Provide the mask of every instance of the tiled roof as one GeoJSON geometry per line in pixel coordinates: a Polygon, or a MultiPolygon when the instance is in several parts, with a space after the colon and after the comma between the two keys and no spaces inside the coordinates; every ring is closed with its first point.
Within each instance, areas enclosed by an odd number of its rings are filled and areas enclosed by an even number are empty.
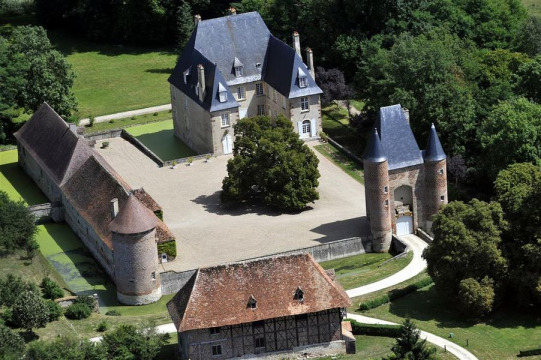
{"type": "Polygon", "coordinates": [[[130,194],[124,203],[122,207],[119,207],[119,211],[117,215],[109,224],[109,230],[116,233],[123,234],[136,234],[145,232],[154,229],[158,223],[158,219],[153,212],[146,207],[132,194],[130,194]]]}
{"type": "Polygon", "coordinates": [[[169,313],[178,331],[185,331],[245,323],[267,319],[322,311],[327,309],[348,307],[351,301],[342,287],[331,279],[322,267],[308,253],[288,256],[276,257],[199,269],[167,305],[169,313]],[[294,296],[298,288],[302,289],[305,298],[301,301],[294,296]],[[249,308],[248,303],[252,296],[257,301],[255,309],[249,308]]]}
{"type": "Polygon", "coordinates": [[[437,134],[434,124],[432,124],[427,141],[427,145],[425,151],[423,152],[424,160],[427,161],[431,161],[435,162],[440,161],[446,158],[446,155],[444,151],[440,141],[437,134]]]}
{"type": "Polygon", "coordinates": [[[55,183],[59,185],[66,181],[91,155],[92,151],[87,144],[85,140],[80,138],[70,130],[68,125],[47,103],[43,103],[27,122],[23,126],[19,131],[14,134],[19,143],[23,146],[49,175],[55,183]]]}
{"type": "Polygon", "coordinates": [[[137,198],[140,201],[149,209],[154,212],[162,210],[162,208],[142,187],[141,188],[132,190],[132,192],[137,198]]]}
{"type": "Polygon", "coordinates": [[[387,158],[384,153],[378,133],[377,129],[375,129],[370,136],[367,146],[363,154],[363,160],[369,162],[376,163],[380,163],[388,159],[387,158]]]}
{"type": "Polygon", "coordinates": [[[423,160],[422,154],[414,137],[413,133],[400,104],[389,106],[380,108],[380,113],[376,125],[384,152],[388,160],[388,168],[391,170],[422,164],[423,160]]]}

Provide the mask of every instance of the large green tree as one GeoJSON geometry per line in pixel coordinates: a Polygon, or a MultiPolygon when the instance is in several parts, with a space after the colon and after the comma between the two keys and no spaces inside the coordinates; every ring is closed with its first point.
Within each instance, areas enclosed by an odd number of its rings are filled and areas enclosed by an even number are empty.
{"type": "Polygon", "coordinates": [[[241,120],[234,126],[235,138],[233,153],[234,157],[228,161],[227,169],[229,174],[223,180],[222,202],[238,202],[250,199],[257,199],[267,205],[286,211],[298,211],[304,209],[307,204],[318,199],[319,195],[317,191],[319,172],[317,168],[318,160],[314,154],[293,130],[292,122],[281,115],[273,119],[265,115],[241,120]]]}
{"type": "MultiPolygon", "coordinates": [[[[537,55],[532,61],[522,64],[518,70],[519,81],[518,82],[518,89],[526,98],[541,104],[541,55],[537,55]]],[[[541,48],[541,37],[539,41],[539,45],[541,48]]]]}
{"type": "Polygon", "coordinates": [[[541,159],[541,105],[529,101],[523,98],[519,98],[499,103],[482,123],[479,129],[479,138],[483,156],[479,159],[482,168],[493,181],[501,170],[514,163],[524,162],[539,163],[541,159]]]}
{"type": "Polygon", "coordinates": [[[29,332],[31,332],[33,328],[43,327],[47,324],[49,317],[48,308],[44,301],[39,294],[33,291],[23,291],[18,297],[12,307],[12,320],[16,325],[25,329],[29,332]]]}
{"type": "Polygon", "coordinates": [[[159,352],[161,348],[166,342],[167,334],[159,334],[154,330],[154,326],[146,329],[138,329],[132,325],[120,325],[115,331],[109,332],[103,336],[102,345],[105,349],[108,359],[117,359],[119,358],[127,360],[153,360],[159,352]]]}
{"type": "MultiPolygon", "coordinates": [[[[465,280],[470,278],[483,285],[482,290],[485,292],[493,290],[498,295],[498,287],[507,274],[507,262],[499,248],[502,233],[507,227],[501,207],[497,202],[487,203],[475,199],[467,204],[460,202],[451,202],[442,209],[435,217],[432,229],[434,236],[434,242],[422,253],[428,264],[428,272],[433,279],[437,290],[443,296],[457,304],[459,299],[459,294],[470,296],[475,287],[471,282],[461,283],[465,280]],[[492,280],[496,286],[490,285],[492,280]]],[[[467,301],[460,301],[462,308],[467,314],[474,310],[477,315],[481,301],[467,301]]],[[[489,300],[486,304],[493,305],[489,300]]]]}
{"type": "Polygon", "coordinates": [[[6,192],[0,190],[0,244],[6,252],[11,253],[18,249],[23,249],[27,252],[27,256],[31,258],[34,256],[34,252],[37,248],[37,244],[35,240],[35,236],[37,232],[37,228],[35,224],[35,219],[32,213],[30,213],[23,201],[14,201],[9,198],[6,192]]]}
{"type": "Polygon", "coordinates": [[[0,323],[0,358],[5,360],[9,360],[22,359],[24,354],[25,347],[25,343],[23,339],[19,334],[14,332],[10,328],[0,323]]]}

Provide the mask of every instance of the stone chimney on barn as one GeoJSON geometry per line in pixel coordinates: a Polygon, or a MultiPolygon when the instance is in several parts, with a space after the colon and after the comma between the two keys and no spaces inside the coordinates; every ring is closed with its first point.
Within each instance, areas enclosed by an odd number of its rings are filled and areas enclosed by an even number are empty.
{"type": "Polygon", "coordinates": [[[203,102],[205,97],[205,75],[204,68],[202,64],[198,64],[198,93],[199,99],[202,103],[203,102]]]}
{"type": "Polygon", "coordinates": [[[194,15],[194,25],[196,28],[198,24],[201,20],[201,16],[199,14],[195,14],[197,15],[194,15]]]}
{"type": "Polygon", "coordinates": [[[313,57],[313,51],[310,49],[312,48],[307,48],[306,51],[307,62],[308,68],[313,79],[315,80],[315,71],[313,57]]]}
{"type": "Polygon", "coordinates": [[[293,47],[298,55],[302,58],[301,52],[300,41],[299,33],[296,31],[294,31],[292,36],[293,42],[293,47]]]}

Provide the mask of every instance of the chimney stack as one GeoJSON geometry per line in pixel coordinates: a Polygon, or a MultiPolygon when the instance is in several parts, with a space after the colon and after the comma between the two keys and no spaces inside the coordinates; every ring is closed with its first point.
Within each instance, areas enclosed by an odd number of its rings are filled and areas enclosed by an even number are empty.
{"type": "Polygon", "coordinates": [[[301,52],[300,41],[299,35],[297,31],[294,31],[293,34],[293,47],[298,55],[302,58],[301,52]]]}
{"type": "Polygon", "coordinates": [[[230,7],[228,10],[229,15],[236,15],[236,9],[234,7],[230,7]]]}
{"type": "Polygon", "coordinates": [[[110,201],[111,216],[113,220],[117,215],[119,211],[118,199],[116,198],[115,198],[110,201]]]}
{"type": "Polygon", "coordinates": [[[403,111],[407,122],[410,123],[410,116],[409,109],[408,109],[404,107],[402,109],[403,111]]]}
{"type": "Polygon", "coordinates": [[[201,16],[199,14],[195,14],[197,15],[194,15],[194,24],[196,28],[198,24],[201,20],[201,16]]]}
{"type": "Polygon", "coordinates": [[[198,64],[198,93],[199,99],[202,103],[203,102],[205,97],[205,77],[204,68],[202,64],[198,64]]]}
{"type": "Polygon", "coordinates": [[[312,48],[307,48],[306,51],[307,63],[309,71],[313,79],[315,80],[315,71],[313,57],[313,51],[310,49],[312,48]]]}

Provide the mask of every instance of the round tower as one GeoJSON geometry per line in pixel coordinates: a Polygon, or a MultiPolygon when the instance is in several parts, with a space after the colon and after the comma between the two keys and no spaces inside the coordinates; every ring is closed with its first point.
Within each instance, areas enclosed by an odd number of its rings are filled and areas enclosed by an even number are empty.
{"type": "Polygon", "coordinates": [[[441,206],[448,203],[447,193],[446,155],[439,140],[434,124],[432,124],[429,134],[426,149],[424,153],[424,162],[425,184],[423,210],[423,220],[427,231],[431,232],[432,222],[433,215],[437,213],[441,206]]]}
{"type": "Polygon", "coordinates": [[[369,141],[363,157],[365,184],[365,194],[367,215],[369,219],[372,237],[372,251],[377,252],[385,252],[389,250],[392,238],[392,222],[390,208],[390,190],[388,168],[388,160],[384,153],[378,133],[376,128],[369,139],[369,141]]]}
{"type": "Polygon", "coordinates": [[[115,281],[117,289],[117,297],[119,302],[129,305],[140,305],[155,302],[161,298],[161,287],[159,275],[157,271],[158,261],[156,242],[156,228],[158,221],[155,215],[134,196],[130,194],[117,215],[113,209],[113,219],[108,226],[112,233],[113,255],[114,263],[115,281]]]}

